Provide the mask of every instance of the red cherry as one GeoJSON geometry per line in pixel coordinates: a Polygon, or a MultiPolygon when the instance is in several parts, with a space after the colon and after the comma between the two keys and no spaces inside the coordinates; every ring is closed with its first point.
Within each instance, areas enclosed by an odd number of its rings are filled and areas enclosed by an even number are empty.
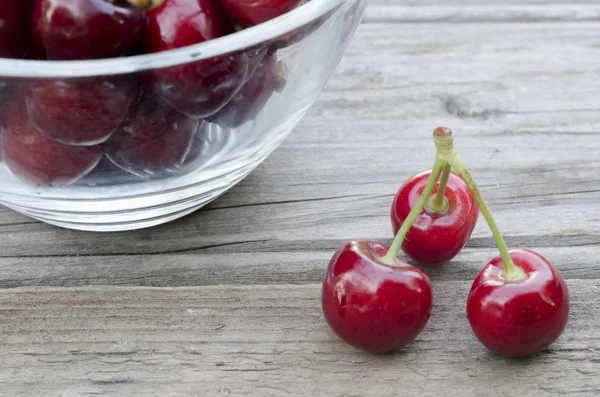
{"type": "Polygon", "coordinates": [[[155,95],[144,93],[139,96],[130,113],[120,128],[105,144],[105,150],[108,158],[116,165],[126,171],[139,176],[150,176],[159,175],[167,171],[175,171],[182,166],[188,155],[192,146],[194,136],[200,125],[200,121],[180,114],[171,108],[155,95]]]}
{"type": "Polygon", "coordinates": [[[363,240],[348,243],[341,247],[331,259],[325,278],[322,291],[322,306],[325,318],[332,329],[340,338],[357,348],[374,352],[387,352],[398,349],[410,342],[423,330],[430,316],[432,308],[432,291],[429,279],[422,271],[397,258],[397,266],[390,266],[380,260],[389,249],[385,245],[375,241],[363,240]]]}
{"type": "Polygon", "coordinates": [[[35,35],[38,41],[43,44],[50,59],[70,60],[83,59],[95,59],[116,57],[126,55],[131,48],[142,39],[147,23],[147,17],[145,11],[132,6],[125,0],[36,0],[32,20],[35,35]]]}
{"type": "Polygon", "coordinates": [[[24,107],[21,103],[14,102],[7,108],[1,123],[2,127],[1,146],[2,157],[8,167],[15,176],[28,183],[41,186],[64,186],[74,182],[92,170],[100,160],[103,154],[102,150],[99,146],[86,147],[68,146],[49,139],[40,134],[29,120],[24,107]]]}
{"type": "Polygon", "coordinates": [[[282,15],[297,7],[303,0],[219,0],[227,12],[235,22],[243,26],[254,26],[262,23],[282,15]]]}
{"type": "Polygon", "coordinates": [[[147,52],[156,52],[183,47],[203,42],[230,34],[235,32],[235,28],[216,0],[165,0],[162,4],[148,11],[149,22],[148,31],[144,42],[147,52]]]}
{"type": "Polygon", "coordinates": [[[482,344],[495,353],[509,357],[515,357],[529,355],[542,351],[558,339],[567,324],[569,311],[569,299],[567,286],[559,271],[546,259],[537,253],[523,249],[509,250],[513,263],[524,272],[524,277],[515,281],[506,281],[502,275],[504,267],[501,257],[494,258],[479,274],[475,280],[468,297],[467,306],[467,315],[473,331],[482,344]]]}
{"type": "Polygon", "coordinates": [[[261,61],[252,77],[246,82],[242,88],[225,107],[207,120],[227,128],[235,128],[247,121],[255,118],[275,92],[279,90],[285,83],[285,77],[283,76],[275,54],[269,54],[261,61]]]}
{"type": "MultiPolygon", "coordinates": [[[[214,114],[226,105],[239,90],[247,78],[248,68],[248,56],[242,52],[189,63],[185,65],[171,67],[154,72],[156,91],[163,99],[178,111],[191,117],[204,118],[214,114]]],[[[146,52],[151,53],[182,47],[203,42],[235,32],[234,27],[216,0],[168,0],[148,12],[150,20],[147,37],[144,44],[146,52]]]]}
{"type": "MultiPolygon", "coordinates": [[[[477,205],[466,184],[456,173],[452,172],[449,176],[444,195],[448,204],[448,208],[444,213],[440,214],[428,210],[426,206],[410,229],[402,246],[402,250],[410,257],[421,264],[428,265],[438,265],[455,257],[464,247],[470,238],[478,219],[479,211],[477,205]]],[[[391,212],[391,218],[394,234],[397,234],[402,224],[419,199],[431,174],[431,169],[420,173],[408,179],[398,191],[393,201],[391,212]]],[[[439,181],[434,190],[433,195],[437,192],[439,185],[439,181]]]]}
{"type": "Polygon", "coordinates": [[[115,78],[96,78],[83,80],[44,80],[32,83],[28,88],[26,101],[28,113],[32,122],[40,132],[49,138],[65,144],[82,145],[95,145],[108,139],[124,120],[135,89],[135,84],[128,78],[119,79],[115,78]]]}
{"type": "Polygon", "coordinates": [[[43,61],[48,59],[46,53],[45,49],[41,43],[36,39],[33,39],[30,47],[27,53],[25,58],[29,60],[41,60],[43,61]]]}
{"type": "Polygon", "coordinates": [[[262,44],[246,50],[247,62],[247,74],[243,84],[245,84],[253,77],[257,69],[266,56],[270,49],[266,45],[262,45],[262,44]]]}
{"type": "Polygon", "coordinates": [[[29,26],[29,20],[32,8],[33,0],[2,0],[0,3],[0,57],[7,58],[22,58],[30,47],[31,37],[29,26]]]}

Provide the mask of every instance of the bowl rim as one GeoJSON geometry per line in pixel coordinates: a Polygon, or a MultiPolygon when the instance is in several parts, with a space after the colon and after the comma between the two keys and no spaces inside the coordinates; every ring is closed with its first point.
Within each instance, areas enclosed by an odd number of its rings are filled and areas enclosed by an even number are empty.
{"type": "Polygon", "coordinates": [[[311,0],[305,4],[278,17],[264,23],[231,34],[226,36],[201,43],[176,49],[155,53],[106,59],[75,61],[47,61],[0,58],[0,76],[11,78],[45,78],[68,77],[72,78],[89,77],[129,74],[174,66],[217,56],[245,49],[273,39],[293,30],[303,26],[339,8],[344,3],[356,0],[311,0]]]}

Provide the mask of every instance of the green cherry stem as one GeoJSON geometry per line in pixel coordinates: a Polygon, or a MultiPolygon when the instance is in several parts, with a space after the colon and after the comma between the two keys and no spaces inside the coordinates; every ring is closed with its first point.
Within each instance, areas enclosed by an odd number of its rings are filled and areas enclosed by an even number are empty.
{"type": "Polygon", "coordinates": [[[477,204],[492,233],[501,255],[504,266],[503,276],[506,281],[514,281],[523,278],[524,272],[518,267],[514,263],[510,256],[509,251],[503,237],[498,228],[493,218],[490,210],[473,178],[467,168],[462,158],[453,148],[453,137],[450,129],[443,127],[437,127],[434,137],[438,151],[438,155],[446,160],[455,170],[465,182],[477,204]]]}
{"type": "Polygon", "coordinates": [[[445,193],[450,173],[452,168],[450,164],[447,164],[443,169],[438,188],[437,193],[426,201],[426,209],[437,214],[445,214],[449,207],[448,201],[445,196],[445,193]]]}
{"type": "Polygon", "coordinates": [[[447,160],[446,159],[436,155],[435,161],[428,181],[416,205],[411,210],[394,239],[386,255],[379,259],[384,263],[391,266],[395,266],[397,263],[397,257],[401,249],[402,245],[409,230],[423,209],[427,200],[431,195],[441,173],[447,164],[447,160]]]}

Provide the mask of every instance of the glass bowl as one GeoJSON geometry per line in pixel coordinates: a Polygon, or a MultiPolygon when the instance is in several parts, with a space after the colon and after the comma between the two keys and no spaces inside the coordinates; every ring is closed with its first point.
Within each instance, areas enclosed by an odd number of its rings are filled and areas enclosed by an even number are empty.
{"type": "Polygon", "coordinates": [[[164,223],[188,214],[215,199],[249,174],[285,139],[316,100],[340,59],[360,20],[367,0],[313,0],[284,15],[257,26],[201,44],[155,54],[94,61],[33,61],[0,59],[0,162],[0,203],[35,219],[66,228],[95,231],[114,231],[136,229],[164,223]]]}

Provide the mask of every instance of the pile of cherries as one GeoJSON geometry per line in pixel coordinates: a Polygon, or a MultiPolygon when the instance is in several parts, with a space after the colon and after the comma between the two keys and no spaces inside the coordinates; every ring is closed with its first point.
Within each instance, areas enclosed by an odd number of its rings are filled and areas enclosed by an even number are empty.
{"type": "Polygon", "coordinates": [[[559,271],[547,260],[539,254],[527,249],[508,249],[478,188],[459,154],[454,150],[452,132],[443,126],[433,131],[437,152],[433,168],[412,177],[396,193],[391,210],[391,220],[396,236],[390,247],[376,241],[368,240],[351,241],[340,248],[331,259],[322,288],[322,307],[326,321],[340,338],[359,349],[375,352],[388,352],[401,348],[416,338],[426,325],[432,310],[433,299],[430,281],[425,273],[398,257],[400,250],[415,261],[423,265],[439,265],[454,258],[467,243],[476,224],[480,210],[489,225],[501,255],[491,260],[475,278],[466,302],[466,314],[472,330],[481,343],[493,352],[508,357],[532,355],[545,349],[558,339],[567,324],[569,312],[569,298],[567,286],[559,271]]]}
{"type": "MultiPolygon", "coordinates": [[[[177,172],[194,153],[193,142],[202,124],[209,121],[227,128],[235,128],[254,117],[272,95],[283,87],[285,70],[276,53],[279,42],[258,45],[250,49],[137,75],[32,80],[0,78],[1,157],[13,174],[24,181],[37,186],[64,186],[74,182],[94,169],[104,156],[121,169],[138,176],[160,175],[165,172],[177,172]]],[[[301,0],[50,0],[1,0],[0,5],[0,58],[65,61],[101,59],[154,53],[195,44],[222,37],[280,16],[298,6],[301,0]]]]}

